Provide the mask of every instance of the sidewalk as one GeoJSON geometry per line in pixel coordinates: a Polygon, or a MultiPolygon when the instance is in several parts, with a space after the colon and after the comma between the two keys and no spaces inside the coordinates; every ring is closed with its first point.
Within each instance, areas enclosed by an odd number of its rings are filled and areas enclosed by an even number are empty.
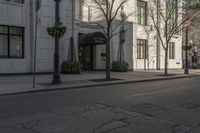
{"type": "Polygon", "coordinates": [[[169,70],[169,73],[174,75],[170,76],[160,76],[163,74],[163,70],[157,71],[153,70],[149,71],[138,71],[123,73],[116,72],[112,72],[111,75],[115,80],[109,81],[103,81],[98,79],[104,79],[105,77],[105,72],[101,71],[82,72],[80,75],[72,75],[68,74],[66,75],[62,75],[62,84],[60,85],[51,85],[52,75],[49,74],[45,75],[37,75],[36,78],[36,88],[32,88],[32,75],[27,75],[21,76],[23,75],[15,76],[0,76],[0,95],[14,94],[30,92],[45,91],[49,90],[64,89],[81,88],[86,87],[99,86],[106,85],[119,84],[137,82],[141,82],[159,80],[170,79],[179,78],[183,78],[193,76],[200,75],[200,70],[190,70],[190,75],[185,75],[183,74],[183,70],[179,69],[181,70],[169,70]]]}

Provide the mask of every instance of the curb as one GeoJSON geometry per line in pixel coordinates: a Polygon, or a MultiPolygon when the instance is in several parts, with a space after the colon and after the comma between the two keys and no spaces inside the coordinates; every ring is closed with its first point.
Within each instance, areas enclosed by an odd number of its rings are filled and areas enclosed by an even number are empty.
{"type": "Polygon", "coordinates": [[[200,75],[184,75],[180,76],[166,77],[154,78],[150,79],[134,80],[125,80],[112,82],[91,84],[85,85],[70,86],[66,87],[53,88],[49,89],[51,88],[44,89],[34,90],[19,92],[0,94],[0,97],[5,96],[21,95],[26,94],[47,92],[54,91],[58,91],[67,90],[78,89],[85,88],[98,87],[105,86],[118,85],[122,84],[137,83],[145,82],[160,81],[167,80],[180,79],[184,78],[199,77],[200,75]]]}

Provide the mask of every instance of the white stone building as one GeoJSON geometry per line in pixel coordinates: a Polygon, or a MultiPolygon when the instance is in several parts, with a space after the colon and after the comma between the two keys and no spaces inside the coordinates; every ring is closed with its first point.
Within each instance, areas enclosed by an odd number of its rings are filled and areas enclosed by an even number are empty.
{"type": "MultiPolygon", "coordinates": [[[[31,73],[33,70],[33,58],[35,14],[35,5],[34,0],[0,0],[0,12],[1,10],[0,19],[0,74],[7,73],[31,73]]],[[[90,46],[88,38],[98,36],[102,36],[101,31],[93,22],[97,21],[97,15],[89,4],[82,4],[81,0],[62,0],[60,12],[61,12],[61,21],[67,28],[65,36],[61,38],[60,47],[61,59],[61,63],[68,59],[69,40],[73,33],[74,33],[75,42],[76,58],[81,61],[85,69],[94,70],[100,70],[105,69],[105,45],[97,45],[90,46]],[[72,29],[72,20],[74,18],[74,24],[72,29]],[[72,13],[72,9],[74,9],[74,13],[72,13]],[[74,1],[74,6],[71,2],[74,1]],[[73,28],[74,32],[71,32],[73,28]]],[[[148,5],[147,1],[131,0],[125,5],[125,13],[136,12],[136,14],[132,14],[128,19],[125,25],[126,31],[126,40],[124,46],[124,58],[129,64],[129,70],[149,68],[149,69],[164,68],[164,52],[161,45],[160,48],[160,55],[157,55],[157,39],[156,33],[147,22],[150,23],[150,18],[144,16],[148,5]],[[139,21],[138,10],[140,10],[140,16],[143,16],[139,21]],[[149,58],[144,59],[146,54],[149,58]],[[148,50],[148,54],[144,53],[148,50]],[[143,26],[148,25],[150,26],[143,26]]],[[[39,11],[39,15],[37,41],[37,72],[53,72],[54,39],[47,34],[47,28],[54,25],[55,17],[55,4],[54,0],[42,0],[41,7],[39,11]]],[[[182,68],[182,36],[177,36],[172,39],[173,44],[172,53],[168,64],[169,68],[182,68]]],[[[111,51],[111,58],[113,61],[117,60],[117,56],[119,44],[119,35],[115,35],[112,40],[111,51]]],[[[102,19],[98,17],[98,21],[102,19]]],[[[118,29],[119,32],[120,27],[118,29]]]]}

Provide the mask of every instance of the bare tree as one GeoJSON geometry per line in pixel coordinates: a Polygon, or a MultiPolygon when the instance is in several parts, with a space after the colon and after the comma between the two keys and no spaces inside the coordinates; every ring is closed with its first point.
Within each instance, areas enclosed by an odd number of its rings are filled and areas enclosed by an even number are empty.
{"type": "Polygon", "coordinates": [[[165,70],[164,71],[164,75],[168,75],[168,54],[169,44],[172,38],[176,35],[180,35],[182,30],[183,30],[185,23],[187,23],[190,19],[191,21],[194,14],[195,14],[196,10],[190,10],[189,11],[190,7],[186,5],[183,6],[182,4],[182,0],[149,0],[149,3],[148,14],[152,21],[153,25],[155,28],[157,32],[157,35],[163,48],[165,52],[165,54],[164,59],[165,57],[164,66],[165,70]],[[186,15],[183,18],[183,11],[186,10],[188,11],[186,15]],[[159,20],[159,21],[156,20],[160,19],[159,20]]]}
{"type": "Polygon", "coordinates": [[[115,21],[120,15],[120,11],[121,9],[128,0],[93,0],[94,5],[93,6],[96,10],[96,11],[100,13],[102,21],[103,22],[96,22],[96,23],[103,31],[107,39],[106,42],[106,79],[109,80],[111,79],[111,75],[110,73],[111,69],[110,64],[111,64],[110,49],[111,41],[112,37],[119,33],[116,33],[117,27],[119,27],[122,23],[122,21],[115,21]]]}
{"type": "Polygon", "coordinates": [[[149,26],[144,26],[144,31],[146,35],[147,42],[148,42],[146,47],[145,48],[145,55],[146,53],[145,57],[147,58],[144,58],[144,70],[150,69],[150,64],[153,60],[155,56],[154,55],[156,52],[156,48],[153,48],[156,46],[152,44],[154,44],[154,39],[150,39],[150,36],[155,34],[152,34],[152,32],[156,29],[153,29],[151,25],[147,25],[149,26]]]}

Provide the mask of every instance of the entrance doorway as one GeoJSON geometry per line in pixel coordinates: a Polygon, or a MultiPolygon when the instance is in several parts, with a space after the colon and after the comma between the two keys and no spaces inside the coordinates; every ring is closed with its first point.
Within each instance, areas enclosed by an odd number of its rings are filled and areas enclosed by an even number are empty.
{"type": "Polygon", "coordinates": [[[92,59],[90,55],[91,55],[90,46],[79,46],[79,61],[80,61],[82,65],[82,69],[87,70],[88,70],[92,69],[93,65],[92,67],[92,59]]]}
{"type": "Polygon", "coordinates": [[[105,54],[105,49],[106,39],[105,35],[100,32],[94,32],[96,33],[84,34],[79,33],[79,61],[80,61],[82,65],[82,69],[85,70],[92,70],[101,69],[105,69],[105,63],[106,59],[105,54]]]}

